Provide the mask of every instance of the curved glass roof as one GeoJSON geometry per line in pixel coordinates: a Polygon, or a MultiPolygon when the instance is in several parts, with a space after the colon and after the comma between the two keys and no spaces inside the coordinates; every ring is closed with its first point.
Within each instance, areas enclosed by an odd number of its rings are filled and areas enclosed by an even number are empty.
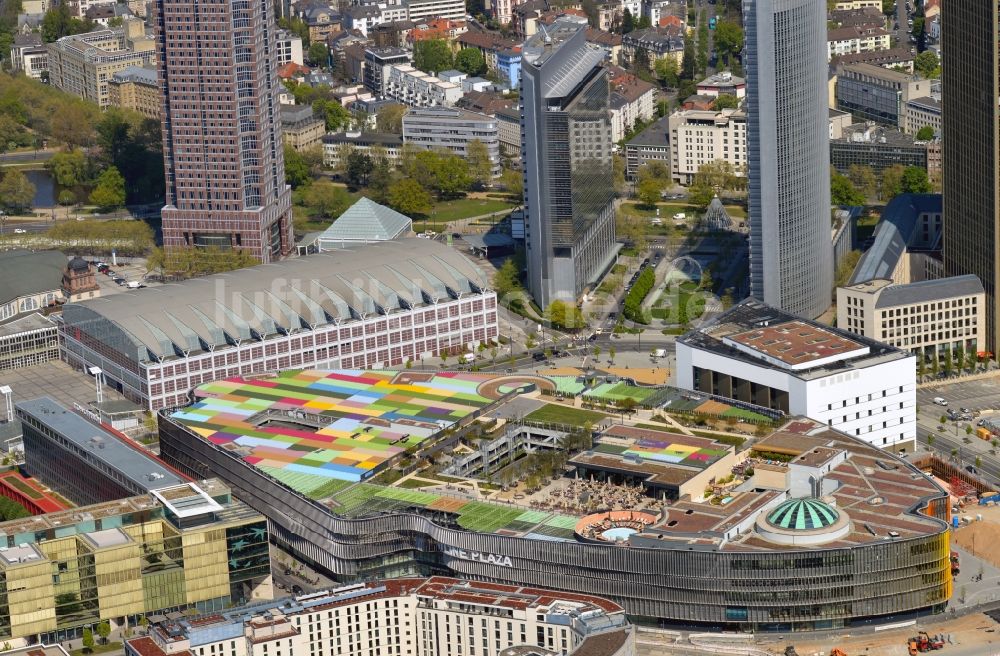
{"type": "Polygon", "coordinates": [[[769,513],[767,517],[767,522],[775,527],[788,530],[809,530],[829,527],[839,519],[839,512],[831,506],[815,498],[789,499],[782,503],[769,513]]]}

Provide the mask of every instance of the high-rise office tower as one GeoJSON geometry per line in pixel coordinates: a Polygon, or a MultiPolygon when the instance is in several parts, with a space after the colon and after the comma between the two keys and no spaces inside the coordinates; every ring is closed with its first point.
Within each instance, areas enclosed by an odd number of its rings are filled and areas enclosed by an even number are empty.
{"type": "Polygon", "coordinates": [[[807,318],[816,318],[830,306],[833,281],[829,160],[829,136],[827,100],[826,3],[815,0],[744,0],[745,41],[744,60],[747,82],[747,116],[751,294],[770,305],[807,318]]]}
{"type": "Polygon", "coordinates": [[[998,59],[1000,55],[1000,9],[996,0],[949,0],[948,11],[941,15],[941,49],[949,55],[942,57],[943,103],[942,143],[943,187],[942,236],[945,275],[976,274],[986,290],[986,348],[995,354],[1000,346],[1000,329],[997,316],[998,292],[1000,284],[1000,172],[998,165],[1000,134],[998,59]]]}
{"type": "Polygon", "coordinates": [[[571,22],[558,21],[542,29],[524,44],[522,56],[521,91],[528,286],[535,301],[544,309],[553,299],[573,302],[610,267],[616,254],[612,170],[612,147],[609,108],[610,92],[606,69],[602,68],[605,52],[585,41],[585,27],[571,22]]]}
{"type": "Polygon", "coordinates": [[[166,180],[166,204],[162,212],[163,241],[166,248],[186,246],[213,246],[244,249],[265,263],[287,254],[292,246],[291,197],[285,178],[277,93],[278,81],[275,64],[273,3],[269,0],[155,0],[154,9],[157,54],[162,100],[162,125],[166,180]]]}

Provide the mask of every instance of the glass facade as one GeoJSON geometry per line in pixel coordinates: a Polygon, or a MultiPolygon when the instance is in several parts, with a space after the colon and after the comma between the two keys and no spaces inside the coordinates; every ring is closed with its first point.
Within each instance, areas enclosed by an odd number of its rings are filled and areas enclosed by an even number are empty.
{"type": "Polygon", "coordinates": [[[829,135],[828,119],[825,5],[814,0],[744,0],[746,45],[744,62],[747,78],[748,169],[751,294],[770,305],[807,318],[816,318],[830,306],[833,283],[833,255],[830,238],[829,135]]]}
{"type": "Polygon", "coordinates": [[[267,520],[246,506],[231,499],[227,489],[217,499],[223,510],[202,515],[197,525],[179,527],[169,511],[148,495],[42,516],[43,529],[26,533],[23,520],[0,523],[0,547],[7,547],[0,559],[0,639],[35,637],[48,642],[80,636],[81,628],[106,620],[134,625],[143,614],[193,608],[212,612],[250,599],[250,591],[269,576],[267,520]]]}

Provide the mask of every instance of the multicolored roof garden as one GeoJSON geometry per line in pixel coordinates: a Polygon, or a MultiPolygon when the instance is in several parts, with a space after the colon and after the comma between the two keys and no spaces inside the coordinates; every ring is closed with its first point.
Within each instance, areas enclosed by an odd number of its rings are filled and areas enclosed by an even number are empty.
{"type": "Polygon", "coordinates": [[[254,380],[235,378],[205,384],[194,390],[197,402],[171,416],[212,442],[240,454],[244,460],[303,493],[315,496],[316,490],[333,481],[355,482],[365,479],[395,457],[416,447],[424,440],[491,402],[476,391],[493,377],[461,372],[434,373],[354,370],[319,371],[286,371],[273,378],[254,380]]]}

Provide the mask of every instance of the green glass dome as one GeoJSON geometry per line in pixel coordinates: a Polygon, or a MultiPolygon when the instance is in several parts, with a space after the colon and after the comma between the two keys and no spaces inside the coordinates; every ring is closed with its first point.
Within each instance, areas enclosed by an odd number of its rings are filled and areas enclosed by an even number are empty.
{"type": "Polygon", "coordinates": [[[779,505],[767,515],[767,522],[774,527],[789,530],[809,530],[825,528],[833,525],[839,519],[839,512],[829,505],[815,498],[789,499],[779,505]]]}

